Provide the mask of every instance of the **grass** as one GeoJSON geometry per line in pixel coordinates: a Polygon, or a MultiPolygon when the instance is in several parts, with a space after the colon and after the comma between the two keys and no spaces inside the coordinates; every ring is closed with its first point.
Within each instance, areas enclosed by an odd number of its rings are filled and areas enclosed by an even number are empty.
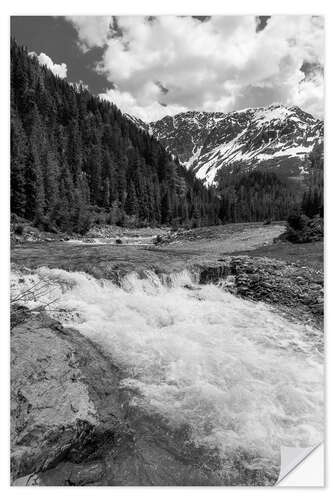
{"type": "Polygon", "coordinates": [[[282,231],[278,227],[264,226],[259,223],[249,224],[234,224],[205,228],[200,228],[194,231],[196,237],[192,241],[188,240],[188,234],[184,234],[180,240],[168,245],[146,247],[142,246],[112,245],[73,245],[66,242],[27,242],[14,246],[11,253],[12,264],[21,267],[35,268],[45,266],[52,268],[60,268],[70,271],[83,271],[91,274],[97,278],[110,278],[114,279],[116,275],[122,276],[128,272],[148,269],[167,273],[181,271],[194,260],[217,259],[224,255],[244,255],[266,257],[313,267],[319,270],[323,269],[323,242],[318,242],[302,244],[294,244],[284,241],[272,242],[275,230],[282,231]]]}
{"type": "Polygon", "coordinates": [[[324,242],[320,241],[308,243],[296,244],[285,241],[278,241],[275,243],[245,252],[234,252],[229,255],[238,255],[245,254],[251,256],[266,257],[279,260],[298,265],[312,267],[318,270],[323,270],[324,264],[324,242]]]}

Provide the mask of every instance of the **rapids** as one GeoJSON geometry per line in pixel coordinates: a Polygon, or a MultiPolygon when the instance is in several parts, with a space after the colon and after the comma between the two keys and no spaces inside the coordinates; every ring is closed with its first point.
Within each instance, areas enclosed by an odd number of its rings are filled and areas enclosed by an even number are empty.
{"type": "Polygon", "coordinates": [[[323,355],[317,348],[323,333],[308,326],[291,323],[265,304],[246,301],[227,292],[221,286],[211,285],[198,286],[195,277],[186,272],[162,277],[147,272],[146,277],[141,279],[135,274],[127,275],[120,288],[107,280],[97,280],[87,274],[40,267],[32,274],[13,273],[12,292],[16,296],[35,284],[46,284],[43,294],[36,293],[37,286],[24,297],[24,304],[31,308],[52,302],[48,308],[50,314],[67,326],[73,327],[102,347],[123,371],[122,387],[132,390],[131,405],[150,414],[159,414],[173,430],[185,425],[189,428],[193,445],[218,450],[222,460],[241,454],[249,457],[248,469],[275,468],[279,465],[281,445],[306,447],[319,443],[323,438],[323,355]]]}

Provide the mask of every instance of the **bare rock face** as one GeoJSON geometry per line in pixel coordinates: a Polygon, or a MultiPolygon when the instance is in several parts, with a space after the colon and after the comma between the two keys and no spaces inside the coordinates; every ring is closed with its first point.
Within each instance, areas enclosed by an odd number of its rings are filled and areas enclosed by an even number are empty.
{"type": "Polygon", "coordinates": [[[99,455],[104,446],[112,443],[116,432],[120,430],[121,407],[118,397],[117,388],[118,378],[107,359],[89,341],[73,330],[63,329],[60,324],[41,314],[34,315],[30,314],[23,321],[12,328],[11,342],[11,473],[13,481],[22,476],[47,470],[65,459],[76,462],[99,455]]]}

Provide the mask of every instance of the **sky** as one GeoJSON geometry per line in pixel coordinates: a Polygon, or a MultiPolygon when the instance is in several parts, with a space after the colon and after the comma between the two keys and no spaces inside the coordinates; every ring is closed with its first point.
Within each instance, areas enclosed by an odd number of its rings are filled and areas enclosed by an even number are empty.
{"type": "Polygon", "coordinates": [[[290,16],[127,16],[74,16],[70,17],[32,16],[15,16],[11,18],[11,34],[38,57],[40,64],[45,64],[58,76],[71,82],[82,83],[93,93],[116,104],[121,110],[148,122],[189,110],[220,111],[224,112],[279,103],[289,106],[297,106],[319,118],[324,118],[324,17],[306,15],[290,16]]]}

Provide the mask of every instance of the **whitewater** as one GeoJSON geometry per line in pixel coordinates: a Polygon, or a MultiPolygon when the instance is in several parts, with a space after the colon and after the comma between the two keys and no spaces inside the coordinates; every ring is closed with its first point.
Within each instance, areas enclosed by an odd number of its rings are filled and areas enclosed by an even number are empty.
{"type": "Polygon", "coordinates": [[[49,303],[48,313],[66,326],[76,328],[82,334],[101,346],[123,373],[121,386],[132,393],[130,404],[149,414],[160,415],[172,429],[178,429],[185,425],[189,428],[192,445],[217,450],[222,460],[243,456],[248,457],[247,468],[278,470],[281,446],[306,447],[320,443],[323,438],[323,373],[322,332],[311,327],[290,322],[266,304],[248,301],[235,296],[217,285],[198,285],[195,275],[188,272],[158,276],[150,271],[140,277],[134,273],[126,275],[120,287],[108,280],[98,280],[87,274],[43,267],[29,273],[13,272],[11,293],[15,297],[37,284],[46,286],[41,296],[36,295],[36,286],[24,298],[23,304],[33,309],[49,303]]]}

